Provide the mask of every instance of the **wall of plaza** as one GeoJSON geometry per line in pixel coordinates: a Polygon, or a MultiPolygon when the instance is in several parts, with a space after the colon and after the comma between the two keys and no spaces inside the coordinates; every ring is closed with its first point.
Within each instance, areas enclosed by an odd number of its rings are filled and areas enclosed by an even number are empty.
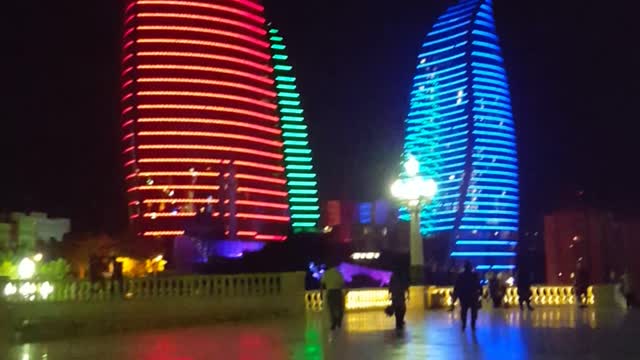
{"type": "Polygon", "coordinates": [[[116,282],[106,282],[100,285],[77,281],[48,284],[50,290],[44,295],[40,292],[44,284],[24,282],[12,282],[15,292],[6,292],[7,283],[1,284],[5,295],[0,298],[0,313],[3,319],[0,325],[0,335],[20,336],[22,340],[51,337],[96,334],[108,332],[189,325],[226,320],[260,319],[275,316],[302,316],[305,310],[304,295],[304,272],[287,273],[145,278],[126,280],[122,287],[116,282]]]}
{"type": "MultiPolygon", "coordinates": [[[[272,317],[288,317],[301,320],[305,319],[305,313],[325,311],[322,291],[304,291],[304,273],[290,273],[170,277],[147,278],[127,280],[122,288],[117,282],[108,282],[99,286],[86,282],[71,282],[48,284],[49,292],[43,293],[43,283],[12,282],[15,292],[7,291],[7,283],[3,284],[4,296],[0,298],[0,314],[4,320],[0,325],[0,342],[12,338],[22,341],[40,338],[83,335],[200,324],[226,320],[257,320],[272,317]]],[[[559,307],[576,306],[581,303],[598,308],[621,308],[623,303],[616,285],[595,285],[590,287],[586,297],[577,299],[571,286],[557,286],[535,285],[532,289],[532,305],[539,307],[559,307]]],[[[412,286],[407,294],[407,305],[410,310],[445,309],[452,305],[452,287],[412,286]]],[[[391,304],[387,288],[369,289],[350,289],[345,291],[345,311],[380,311],[391,304]]],[[[507,306],[517,306],[518,296],[516,288],[508,288],[504,301],[507,306]]]]}

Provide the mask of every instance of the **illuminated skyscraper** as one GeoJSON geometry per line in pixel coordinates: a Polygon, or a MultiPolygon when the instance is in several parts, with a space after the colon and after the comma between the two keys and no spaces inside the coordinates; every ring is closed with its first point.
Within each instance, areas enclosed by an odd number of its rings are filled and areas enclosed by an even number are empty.
{"type": "Polygon", "coordinates": [[[289,70],[281,39],[270,34],[264,18],[262,6],[251,0],[210,0],[188,1],[162,0],[132,0],[127,2],[124,16],[122,90],[122,120],[126,177],[131,223],[140,235],[148,237],[164,236],[172,237],[195,232],[210,237],[235,240],[284,241],[291,225],[298,230],[313,230],[317,224],[317,190],[299,97],[294,84],[279,72],[289,70]],[[282,80],[294,87],[284,90],[282,80]]]}
{"type": "Polygon", "coordinates": [[[273,27],[269,29],[276,86],[278,108],[283,139],[283,147],[285,167],[289,197],[292,226],[294,230],[303,231],[317,228],[320,215],[318,198],[317,181],[312,163],[311,150],[309,145],[307,129],[301,105],[300,96],[296,88],[296,79],[293,74],[293,67],[289,64],[283,37],[279,35],[279,31],[273,27]]]}
{"type": "Polygon", "coordinates": [[[417,69],[411,94],[410,110],[406,122],[405,153],[415,155],[423,165],[423,175],[433,177],[440,187],[434,201],[424,210],[421,226],[424,233],[437,237],[446,237],[450,240],[451,257],[459,261],[470,260],[481,269],[511,269],[514,263],[518,226],[518,171],[514,125],[508,84],[495,27],[491,0],[463,0],[452,6],[440,17],[427,36],[418,59],[417,69]]]}

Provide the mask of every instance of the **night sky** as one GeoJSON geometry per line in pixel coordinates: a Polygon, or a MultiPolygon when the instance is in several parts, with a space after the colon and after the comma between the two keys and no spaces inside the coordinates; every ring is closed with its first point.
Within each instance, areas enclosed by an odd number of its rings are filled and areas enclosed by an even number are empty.
{"type": "MultiPolygon", "coordinates": [[[[601,1],[521,1],[495,0],[496,20],[511,88],[520,162],[522,221],[526,228],[540,222],[542,213],[561,205],[578,190],[585,190],[585,198],[596,206],[633,213],[640,198],[637,182],[639,118],[635,109],[640,102],[638,29],[635,9],[616,8],[601,1]]],[[[3,3],[3,71],[0,152],[2,156],[0,210],[43,210],[55,216],[71,216],[75,230],[121,232],[126,226],[126,212],[119,150],[118,87],[122,1],[105,0],[25,0],[3,3]]],[[[383,197],[397,169],[403,138],[403,121],[408,110],[409,92],[421,42],[438,15],[454,1],[264,0],[268,17],[283,34],[302,94],[323,199],[368,200],[383,197]]]]}

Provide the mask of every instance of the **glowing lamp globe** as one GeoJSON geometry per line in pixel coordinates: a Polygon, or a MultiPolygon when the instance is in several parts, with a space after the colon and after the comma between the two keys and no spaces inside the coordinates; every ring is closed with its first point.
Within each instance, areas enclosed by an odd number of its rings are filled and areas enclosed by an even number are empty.
{"type": "Polygon", "coordinates": [[[438,188],[437,184],[433,179],[429,179],[425,181],[424,181],[422,189],[423,193],[423,197],[424,196],[428,198],[432,198],[436,195],[438,188]]]}
{"type": "Polygon", "coordinates": [[[406,162],[405,161],[404,167],[406,172],[408,176],[413,177],[419,174],[420,165],[417,159],[412,155],[411,154],[406,162]]]}
{"type": "Polygon", "coordinates": [[[404,198],[404,187],[402,183],[402,180],[398,179],[399,180],[394,181],[390,188],[391,192],[391,193],[395,198],[402,199],[404,198]]]}
{"type": "Polygon", "coordinates": [[[419,176],[415,176],[408,179],[397,179],[391,186],[391,194],[400,200],[407,201],[425,199],[432,199],[437,192],[437,183],[432,179],[425,179],[419,176]]]}
{"type": "Polygon", "coordinates": [[[23,258],[20,262],[17,269],[19,278],[24,280],[29,279],[31,279],[35,273],[36,268],[36,264],[35,263],[32,259],[28,258],[23,258]]]}

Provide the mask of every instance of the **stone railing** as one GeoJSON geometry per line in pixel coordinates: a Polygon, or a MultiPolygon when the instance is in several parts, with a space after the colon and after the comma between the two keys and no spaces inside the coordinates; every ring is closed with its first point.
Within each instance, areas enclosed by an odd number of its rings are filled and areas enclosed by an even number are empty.
{"type": "Polygon", "coordinates": [[[4,300],[11,303],[53,302],[111,301],[141,299],[153,299],[171,297],[216,297],[220,298],[237,297],[243,297],[278,296],[289,291],[283,279],[287,274],[266,274],[225,275],[205,276],[157,277],[134,279],[125,279],[122,283],[115,281],[108,281],[93,283],[86,281],[43,282],[21,281],[11,281],[2,285],[4,300]]]}
{"type": "MultiPolygon", "coordinates": [[[[373,289],[361,289],[345,290],[345,311],[371,309],[383,309],[391,304],[388,289],[375,288],[373,289]]],[[[322,311],[324,302],[323,292],[319,290],[312,290],[305,293],[305,301],[306,309],[312,311],[322,311]]]]}
{"type": "MultiPolygon", "coordinates": [[[[547,306],[570,305],[576,304],[576,297],[574,288],[571,286],[557,286],[535,285],[531,287],[531,304],[538,306],[547,306]]],[[[453,297],[453,287],[438,287],[432,286],[426,288],[426,303],[428,308],[439,308],[451,306],[453,297]]],[[[509,306],[517,306],[519,303],[519,298],[516,287],[508,287],[503,302],[509,306]]],[[[586,297],[582,296],[580,300],[583,304],[590,305],[595,305],[594,287],[590,286],[587,291],[586,297]]],[[[484,297],[488,297],[488,289],[484,286],[483,292],[484,297]]]]}
{"type": "MultiPolygon", "coordinates": [[[[533,305],[540,306],[571,305],[576,304],[576,296],[574,287],[570,286],[546,286],[538,285],[531,287],[531,296],[530,300],[533,305]]],[[[519,298],[517,288],[511,287],[507,289],[504,299],[504,302],[510,305],[519,305],[519,298]]],[[[592,286],[588,287],[586,296],[581,296],[579,300],[581,304],[590,305],[595,305],[595,299],[594,292],[592,286]]]]}
{"type": "MultiPolygon", "coordinates": [[[[375,289],[357,289],[345,290],[345,310],[350,311],[374,309],[381,309],[391,304],[387,288],[377,288],[375,289]]],[[[429,286],[424,288],[424,303],[419,300],[423,287],[411,287],[407,299],[409,307],[444,308],[451,306],[453,291],[453,287],[443,287],[429,286]]],[[[537,285],[532,287],[531,303],[536,306],[562,306],[575,304],[575,292],[572,286],[545,286],[537,285]]],[[[306,291],[305,298],[306,309],[312,311],[319,311],[323,309],[323,299],[322,292],[318,290],[306,291]]],[[[580,298],[582,302],[588,305],[595,305],[597,289],[601,292],[599,296],[604,303],[604,297],[611,291],[603,291],[604,286],[588,287],[587,296],[580,298]]],[[[517,306],[519,298],[515,287],[509,287],[505,295],[504,303],[509,306],[517,306]]],[[[488,288],[484,287],[483,292],[484,297],[488,297],[488,288]]]]}
{"type": "MultiPolygon", "coordinates": [[[[0,285],[0,314],[9,314],[0,324],[10,331],[24,333],[47,331],[53,336],[108,332],[123,329],[146,328],[196,324],[214,320],[241,319],[253,319],[262,317],[292,315],[301,316],[305,312],[304,291],[304,273],[276,273],[202,276],[156,277],[126,280],[121,284],[115,281],[96,284],[81,281],[57,282],[38,282],[14,281],[0,285]]],[[[32,338],[40,337],[32,334],[32,338]]]]}

